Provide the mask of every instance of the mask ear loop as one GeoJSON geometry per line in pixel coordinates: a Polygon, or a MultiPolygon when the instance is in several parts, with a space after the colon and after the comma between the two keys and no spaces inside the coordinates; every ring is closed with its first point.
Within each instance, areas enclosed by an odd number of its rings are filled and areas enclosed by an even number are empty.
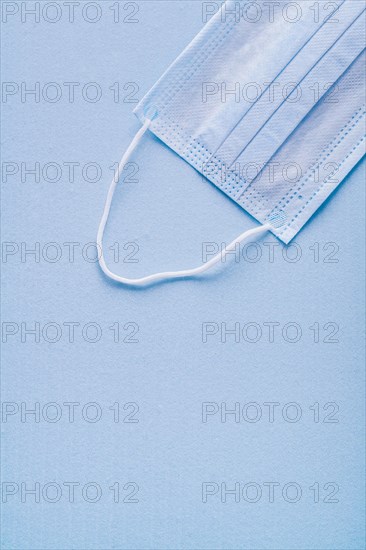
{"type": "Polygon", "coordinates": [[[271,224],[267,223],[246,231],[241,234],[219,253],[207,262],[195,268],[177,271],[170,271],[158,273],[139,278],[129,278],[123,277],[112,272],[107,266],[105,262],[103,250],[103,240],[104,232],[108,219],[113,198],[116,187],[124,167],[128,161],[134,150],[151,124],[151,120],[146,119],[145,123],[136,134],[123,156],[118,166],[117,173],[113,178],[109,188],[102,216],[100,222],[97,235],[97,246],[100,253],[98,258],[99,264],[103,272],[109,277],[115,281],[123,284],[137,286],[142,286],[149,283],[179,278],[186,278],[198,275],[210,269],[224,258],[226,254],[234,250],[237,243],[241,243],[249,238],[263,234],[271,229],[271,224]]]}

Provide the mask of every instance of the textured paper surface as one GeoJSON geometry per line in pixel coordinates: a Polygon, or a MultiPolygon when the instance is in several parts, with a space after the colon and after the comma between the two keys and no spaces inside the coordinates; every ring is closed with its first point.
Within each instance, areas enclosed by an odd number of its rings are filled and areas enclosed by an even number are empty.
{"type": "MultiPolygon", "coordinates": [[[[136,291],[110,283],[95,264],[84,260],[80,250],[94,240],[112,172],[109,168],[118,160],[139,126],[132,110],[135,104],[122,101],[137,88],[122,89],[126,83],[137,83],[139,100],[202,26],[202,2],[139,2],[138,24],[113,23],[112,3],[100,2],[104,12],[99,22],[89,24],[76,13],[74,23],[68,23],[64,5],[60,22],[21,23],[19,13],[3,24],[3,81],[20,83],[58,83],[66,95],[65,82],[79,82],[73,104],[64,97],[54,103],[10,96],[3,106],[3,161],[16,163],[20,171],[2,183],[3,241],[31,247],[40,242],[40,262],[16,252],[3,261],[3,322],[14,323],[20,331],[3,344],[3,401],[22,405],[58,403],[63,417],[57,422],[12,414],[3,425],[3,481],[17,483],[20,490],[3,505],[3,547],[9,549],[358,549],[363,547],[363,365],[362,348],[363,300],[361,275],[363,262],[364,168],[359,164],[296,239],[297,247],[286,248],[270,235],[242,253],[240,260],[210,275],[136,291]],[[229,495],[223,504],[219,493],[202,501],[202,483],[236,485],[256,482],[264,493],[256,504],[229,495]],[[232,407],[257,402],[264,416],[257,422],[212,414],[202,423],[202,402],[232,407]],[[29,496],[21,503],[21,482],[27,485],[57,483],[63,488],[61,500],[51,504],[42,494],[38,504],[29,496]],[[21,176],[21,163],[58,163],[63,169],[59,182],[21,176]],[[62,326],[61,340],[51,344],[42,334],[38,344],[30,335],[21,343],[21,323],[62,326]],[[138,503],[113,502],[112,484],[120,482],[122,499],[132,491],[123,488],[127,482],[139,484],[138,503]],[[81,89],[88,82],[98,82],[104,95],[96,104],[82,100],[81,89]],[[102,167],[102,176],[94,184],[84,179],[80,169],[91,161],[102,167]],[[283,486],[293,481],[303,489],[299,502],[291,503],[282,498],[283,486]],[[91,401],[99,404],[103,415],[98,422],[85,421],[80,411],[91,401]],[[302,418],[296,423],[285,421],[282,408],[291,401],[301,406],[302,418]],[[80,495],[90,481],[99,484],[103,496],[93,504],[80,495]],[[90,344],[80,332],[89,323],[96,323],[103,332],[99,341],[90,344]],[[296,323],[302,332],[298,342],[290,343],[282,333],[287,323],[296,323]],[[62,258],[54,263],[43,259],[42,251],[52,257],[51,241],[61,246],[62,258]],[[338,404],[337,423],[323,423],[330,401],[338,404]],[[122,407],[131,402],[138,403],[137,424],[122,421],[133,409],[122,407]],[[324,498],[332,492],[327,483],[339,484],[338,503],[324,503],[324,498]],[[240,323],[240,342],[230,333],[224,343],[221,322],[228,330],[240,323]],[[336,323],[338,343],[323,343],[331,331],[325,324],[336,323]],[[70,504],[64,482],[76,482],[75,502],[70,504]],[[76,402],[75,421],[69,423],[65,402],[76,402]],[[277,402],[275,422],[268,422],[267,402],[277,402]],[[122,341],[134,330],[126,323],[138,324],[137,343],[122,341]],[[273,504],[268,501],[267,482],[278,483],[273,504]],[[65,323],[75,322],[75,342],[70,344],[65,323]],[[76,242],[74,263],[68,261],[66,243],[76,242]],[[121,403],[121,421],[114,423],[113,403],[121,403]],[[74,183],[67,175],[66,163],[76,162],[74,183]],[[121,101],[115,103],[111,87],[120,82],[121,101]],[[114,342],[113,324],[120,323],[120,342],[114,342]],[[268,323],[276,323],[274,342],[269,341],[268,323]],[[314,503],[314,483],[320,483],[320,503],[314,503]],[[262,334],[256,343],[248,341],[259,325],[262,334]],[[320,326],[320,343],[314,343],[314,323],[320,326]],[[314,403],[320,406],[320,422],[314,422],[314,403]],[[202,332],[219,330],[204,342],[202,332]],[[242,328],[250,330],[245,341],[242,328]]],[[[108,260],[117,272],[135,276],[199,264],[202,260],[202,242],[227,243],[240,232],[254,226],[254,220],[150,134],[135,154],[138,182],[121,184],[116,194],[105,239],[106,248],[120,242],[121,262],[113,264],[113,250],[108,250],[108,260]],[[137,263],[122,262],[137,249],[122,247],[130,242],[138,244],[137,263]]],[[[121,5],[121,18],[132,12],[121,5]]]]}

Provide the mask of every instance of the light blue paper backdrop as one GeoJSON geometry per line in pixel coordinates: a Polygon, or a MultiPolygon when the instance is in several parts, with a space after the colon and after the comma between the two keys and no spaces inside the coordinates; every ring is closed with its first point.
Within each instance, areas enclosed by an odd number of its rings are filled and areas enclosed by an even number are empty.
{"type": "MultiPolygon", "coordinates": [[[[21,3],[9,2],[20,11],[3,19],[3,79],[7,84],[3,107],[2,240],[3,244],[3,412],[13,413],[3,415],[3,549],[363,549],[363,460],[364,374],[363,347],[364,169],[359,164],[331,198],[296,238],[297,246],[287,250],[272,236],[265,237],[257,247],[245,248],[239,262],[231,261],[226,268],[195,280],[179,281],[136,291],[110,283],[92,261],[92,247],[114,163],[118,160],[139,126],[128,99],[140,98],[202,27],[202,2],[155,1],[119,4],[119,22],[115,23],[117,4],[109,1],[76,5],[73,23],[65,2],[56,2],[62,17],[52,24],[56,11],[41,13],[39,22],[21,13],[21,3]],[[229,414],[223,422],[218,411],[202,421],[202,410],[232,409],[239,402],[241,418],[229,414]],[[247,500],[228,493],[226,503],[222,502],[221,483],[249,491],[247,500]],[[23,409],[40,405],[39,423],[23,409]],[[39,103],[23,90],[40,85],[39,103]],[[39,342],[23,328],[39,325],[39,342]],[[29,489],[39,482],[39,503],[21,484],[29,489]],[[25,170],[39,162],[39,181],[25,170]],[[67,402],[76,402],[74,423],[69,419],[67,402]],[[241,330],[239,342],[224,330],[236,327],[241,330]],[[269,402],[276,402],[274,422],[268,421],[269,402]],[[273,502],[269,502],[267,482],[276,483],[273,502]],[[66,488],[71,481],[77,483],[73,503],[66,488]],[[66,323],[77,323],[72,343],[66,323]],[[39,245],[39,259],[24,251],[39,245]],[[325,502],[338,485],[337,502],[325,502]],[[270,341],[268,323],[275,323],[274,342],[270,341]],[[292,503],[294,487],[301,487],[301,497],[292,503]],[[90,102],[96,89],[103,91],[100,101],[90,102]],[[76,83],[74,102],[69,97],[70,82],[76,83]],[[114,502],[115,492],[117,481],[121,486],[119,502],[114,502]],[[69,259],[70,244],[76,242],[73,263],[69,259]],[[203,497],[207,481],[215,495],[203,497]],[[259,502],[248,502],[260,486],[259,502]],[[99,486],[102,493],[98,502],[91,503],[99,486]],[[138,489],[134,502],[122,502],[138,489]],[[52,103],[49,99],[61,89],[61,97],[52,103]],[[74,182],[68,173],[76,162],[74,182]],[[288,419],[302,411],[297,423],[288,419]],[[116,401],[120,408],[120,419],[116,421],[116,401]],[[319,483],[319,503],[314,496],[319,483]],[[256,423],[247,420],[261,414],[256,423]],[[94,414],[102,417],[91,423],[94,414]]],[[[118,188],[106,234],[106,247],[119,242],[120,262],[114,263],[112,249],[107,259],[117,272],[139,277],[158,270],[186,268],[202,262],[202,242],[226,243],[243,230],[255,226],[255,221],[150,134],[142,142],[129,172],[139,171],[118,188]]]]}

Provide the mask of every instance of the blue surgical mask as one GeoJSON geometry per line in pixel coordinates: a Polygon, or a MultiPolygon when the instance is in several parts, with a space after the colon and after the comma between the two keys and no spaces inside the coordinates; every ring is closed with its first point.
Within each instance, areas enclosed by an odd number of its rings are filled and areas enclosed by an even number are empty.
{"type": "MultiPolygon", "coordinates": [[[[143,125],[120,163],[120,171],[147,128],[260,222],[260,226],[241,235],[210,262],[192,270],[164,273],[132,280],[110,273],[101,255],[101,267],[107,275],[120,282],[138,285],[162,279],[191,276],[202,272],[216,263],[239,242],[269,230],[285,243],[290,241],[363,156],[365,135],[364,128],[365,103],[363,90],[365,55],[364,51],[365,33],[364,2],[352,0],[318,3],[322,9],[316,13],[307,0],[295,3],[301,9],[294,13],[282,10],[268,11],[268,1],[257,0],[255,13],[251,12],[254,2],[228,0],[146,95],[135,110],[143,125]]],[[[112,182],[100,227],[97,241],[102,250],[102,239],[116,182],[112,182]]]]}

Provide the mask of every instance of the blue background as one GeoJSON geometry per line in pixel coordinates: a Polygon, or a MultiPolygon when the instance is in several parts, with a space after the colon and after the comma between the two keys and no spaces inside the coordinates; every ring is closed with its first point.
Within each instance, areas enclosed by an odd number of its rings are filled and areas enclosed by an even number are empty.
{"type": "MultiPolygon", "coordinates": [[[[22,101],[18,93],[3,103],[3,162],[28,163],[98,163],[103,171],[97,183],[87,182],[78,167],[74,183],[69,181],[65,167],[58,183],[27,176],[23,183],[19,173],[2,182],[3,241],[26,244],[57,242],[64,253],[58,262],[22,260],[19,252],[3,260],[3,322],[25,323],[99,323],[103,337],[93,344],[82,338],[79,328],[72,344],[64,330],[58,343],[21,341],[20,331],[3,344],[2,401],[31,404],[81,402],[74,423],[68,422],[64,408],[60,422],[22,422],[18,413],[3,423],[3,481],[32,483],[98,482],[104,494],[95,504],[84,501],[78,492],[73,504],[64,493],[59,503],[21,501],[20,492],[3,505],[3,549],[356,549],[363,548],[363,429],[364,405],[362,268],[364,256],[364,169],[360,163],[296,238],[302,256],[296,263],[283,260],[283,244],[276,245],[274,262],[268,262],[268,243],[279,241],[267,235],[260,244],[261,257],[256,263],[243,259],[204,277],[136,290],[118,286],[104,277],[96,264],[82,259],[81,246],[94,241],[112,171],[108,168],[118,160],[139,126],[126,97],[125,82],[136,82],[139,100],[202,26],[201,2],[139,2],[138,23],[113,23],[112,2],[99,2],[103,16],[94,25],[83,20],[78,7],[74,23],[68,22],[64,6],[59,23],[21,21],[18,13],[3,24],[3,81],[28,84],[58,82],[64,93],[58,103],[22,101]],[[272,504],[264,491],[258,503],[221,501],[219,493],[202,503],[202,483],[208,481],[227,484],[274,481],[282,484],[272,504]],[[260,403],[264,416],[258,423],[221,421],[218,413],[202,423],[201,402],[260,403]],[[220,333],[202,342],[202,327],[202,323],[258,323],[264,331],[258,343],[220,341],[220,333]],[[298,423],[285,422],[280,413],[272,424],[265,417],[264,402],[299,403],[304,414],[298,423]],[[109,487],[115,482],[139,484],[138,503],[114,503],[109,487]],[[110,408],[115,403],[138,402],[138,423],[114,422],[110,408]],[[337,402],[339,423],[314,423],[310,405],[337,402]],[[104,412],[99,422],[91,423],[80,418],[81,405],[96,401],[104,412]],[[304,490],[299,502],[290,504],[281,497],[283,484],[296,481],[304,490]],[[93,104],[82,99],[80,89],[87,82],[98,82],[104,94],[93,104]],[[287,322],[298,322],[303,332],[299,342],[290,344],[280,334],[287,322]],[[323,343],[327,321],[339,324],[338,343],[323,343]],[[323,503],[327,481],[339,484],[338,503],[323,503]],[[138,343],[124,343],[128,322],[139,324],[138,343]],[[269,342],[263,323],[271,321],[281,323],[274,342],[269,342]],[[63,82],[80,82],[74,103],[69,103],[63,82]],[[79,242],[74,263],[68,262],[65,242],[79,242]],[[329,241],[339,247],[334,264],[325,261],[329,241]],[[314,503],[309,489],[317,481],[321,486],[321,502],[314,503]],[[119,81],[123,98],[117,104],[109,87],[119,81]],[[121,341],[114,342],[110,325],[121,323],[121,341]],[[319,322],[321,341],[315,344],[310,326],[319,322]],[[319,243],[320,261],[314,262],[313,243],[319,243]]],[[[201,263],[203,241],[228,242],[240,232],[255,225],[254,220],[150,134],[144,139],[133,159],[138,165],[137,182],[119,185],[105,237],[106,246],[120,242],[121,262],[114,264],[111,250],[108,260],[118,273],[137,277],[159,270],[184,268],[201,263]],[[124,243],[138,243],[137,263],[125,263],[124,243]]],[[[132,11],[121,6],[121,18],[132,11]]]]}

